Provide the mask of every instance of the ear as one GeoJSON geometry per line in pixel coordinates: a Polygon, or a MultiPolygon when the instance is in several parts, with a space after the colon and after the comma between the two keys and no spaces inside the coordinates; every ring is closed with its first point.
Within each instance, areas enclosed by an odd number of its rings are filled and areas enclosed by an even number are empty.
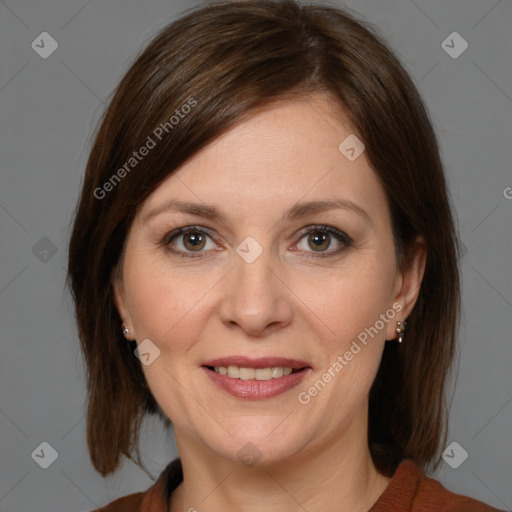
{"type": "Polygon", "coordinates": [[[126,337],[129,339],[133,339],[133,324],[132,324],[126,303],[126,296],[124,283],[124,279],[122,271],[122,265],[118,265],[112,270],[112,283],[114,303],[124,325],[129,328],[130,334],[126,337]]]}
{"type": "Polygon", "coordinates": [[[427,251],[426,250],[426,242],[422,236],[417,236],[413,245],[407,255],[402,268],[397,273],[393,294],[393,309],[398,312],[395,317],[396,321],[388,323],[386,340],[396,339],[396,322],[399,321],[403,323],[413,310],[418,298],[426,266],[427,251]]]}

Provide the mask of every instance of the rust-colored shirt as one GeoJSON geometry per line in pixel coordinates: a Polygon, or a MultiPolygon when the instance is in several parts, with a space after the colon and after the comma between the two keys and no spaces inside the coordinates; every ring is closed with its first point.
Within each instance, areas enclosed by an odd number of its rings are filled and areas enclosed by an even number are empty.
{"type": "MultiPolygon", "coordinates": [[[[425,475],[418,465],[411,460],[407,459],[400,463],[385,490],[368,512],[503,512],[477,500],[450,492],[438,481],[425,475]]],[[[166,467],[157,480],[147,491],[135,493],[118,499],[103,507],[92,512],[167,512],[172,492],[181,482],[183,478],[180,458],[176,458],[166,467]]]]}

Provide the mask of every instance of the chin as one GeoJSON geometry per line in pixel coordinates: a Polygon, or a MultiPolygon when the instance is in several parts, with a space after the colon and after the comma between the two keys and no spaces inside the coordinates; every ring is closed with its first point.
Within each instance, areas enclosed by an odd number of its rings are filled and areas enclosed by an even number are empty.
{"type": "Polygon", "coordinates": [[[290,429],[276,429],[279,422],[274,418],[270,421],[265,423],[263,429],[260,418],[259,428],[247,428],[246,422],[234,431],[239,433],[232,436],[227,435],[223,438],[223,442],[210,444],[211,449],[218,455],[234,462],[239,462],[248,467],[262,466],[270,466],[287,460],[303,448],[306,440],[293,435],[290,429]],[[273,429],[277,431],[272,433],[273,429]]]}

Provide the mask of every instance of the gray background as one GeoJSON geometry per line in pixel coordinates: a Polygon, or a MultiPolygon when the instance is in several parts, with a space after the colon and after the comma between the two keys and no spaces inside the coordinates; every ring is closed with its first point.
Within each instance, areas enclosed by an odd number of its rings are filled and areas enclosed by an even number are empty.
{"type": "MultiPolygon", "coordinates": [[[[68,225],[76,201],[94,127],[115,86],[139,50],[162,27],[197,2],[175,1],[0,0],[0,69],[1,177],[0,202],[1,250],[0,301],[2,336],[0,366],[0,510],[4,512],[68,512],[90,510],[126,494],[147,489],[153,482],[131,462],[125,462],[115,475],[103,480],[93,469],[87,454],[85,436],[85,381],[70,299],[64,287],[68,225]],[[60,46],[47,60],[40,57],[30,45],[44,31],[49,32],[60,46]],[[48,469],[42,469],[30,455],[44,441],[58,452],[58,457],[48,469]]],[[[460,339],[459,376],[452,406],[448,444],[456,440],[470,455],[457,470],[444,463],[434,476],[453,492],[469,495],[502,509],[512,509],[512,423],[511,330],[512,294],[510,262],[512,239],[511,110],[512,3],[505,0],[358,0],[344,3],[378,26],[413,77],[427,103],[437,131],[459,220],[460,233],[467,251],[462,261],[464,318],[460,339]],[[453,59],[440,45],[455,30],[469,43],[467,51],[453,59]]],[[[177,453],[172,431],[166,433],[156,420],[147,420],[140,445],[148,468],[156,476],[177,453]]]]}

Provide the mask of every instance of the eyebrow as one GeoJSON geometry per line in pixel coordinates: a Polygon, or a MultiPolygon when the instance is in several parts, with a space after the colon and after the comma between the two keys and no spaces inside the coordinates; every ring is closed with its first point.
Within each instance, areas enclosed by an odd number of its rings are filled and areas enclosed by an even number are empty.
{"type": "MultiPolygon", "coordinates": [[[[324,201],[314,201],[298,203],[293,206],[277,221],[281,222],[300,219],[309,215],[330,210],[341,209],[351,211],[361,216],[371,223],[370,215],[359,205],[349,200],[343,199],[335,199],[324,201]]],[[[142,223],[145,224],[151,219],[163,213],[172,212],[179,212],[199,216],[227,224],[227,217],[219,210],[214,206],[170,199],[143,216],[142,223]]]]}

